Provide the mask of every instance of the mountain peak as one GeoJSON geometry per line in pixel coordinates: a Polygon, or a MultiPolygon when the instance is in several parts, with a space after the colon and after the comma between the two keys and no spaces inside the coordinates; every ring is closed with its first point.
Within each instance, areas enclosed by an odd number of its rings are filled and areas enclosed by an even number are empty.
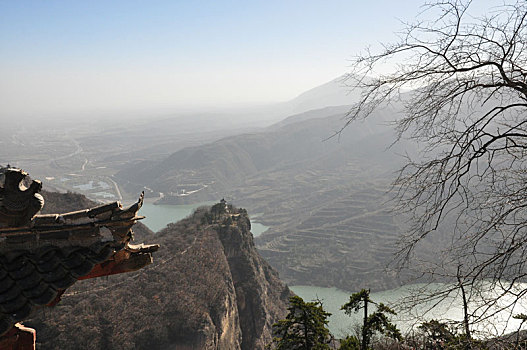
{"type": "Polygon", "coordinates": [[[354,90],[344,83],[349,75],[345,74],[319,86],[306,91],[302,93],[292,100],[288,102],[292,107],[292,113],[300,113],[316,109],[333,106],[352,105],[357,102],[360,95],[360,91],[354,90]]]}

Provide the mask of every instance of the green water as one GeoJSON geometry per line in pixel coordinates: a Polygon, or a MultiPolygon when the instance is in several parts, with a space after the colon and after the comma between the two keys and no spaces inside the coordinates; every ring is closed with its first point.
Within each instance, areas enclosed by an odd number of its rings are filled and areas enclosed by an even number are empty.
{"type": "Polygon", "coordinates": [[[167,224],[176,222],[192,214],[197,207],[214,204],[213,202],[203,202],[203,203],[184,205],[155,205],[151,203],[144,203],[142,208],[140,209],[139,214],[147,217],[141,221],[153,231],[156,232],[164,228],[167,224]]]}
{"type": "MultiPolygon", "coordinates": [[[[340,308],[349,300],[349,296],[354,293],[334,288],[328,288],[309,286],[291,286],[290,289],[306,301],[318,300],[322,301],[324,309],[332,314],[329,319],[329,326],[331,333],[338,337],[343,337],[348,334],[355,334],[353,330],[354,326],[361,324],[363,315],[362,310],[357,313],[350,316],[346,315],[340,308]]],[[[391,305],[395,304],[411,293],[411,286],[406,286],[400,288],[378,292],[371,293],[370,297],[373,301],[391,305]]],[[[399,314],[399,317],[394,318],[398,327],[405,330],[411,327],[412,321],[408,319],[407,315],[399,314]]],[[[440,314],[448,308],[441,308],[440,314]]],[[[460,315],[449,315],[455,317],[460,315]]],[[[437,316],[434,314],[432,318],[437,316]]],[[[450,310],[455,310],[451,307],[450,310]]]]}
{"type": "Polygon", "coordinates": [[[251,222],[251,231],[255,237],[258,236],[267,230],[269,227],[264,225],[260,223],[255,222],[251,222]]]}
{"type": "MultiPolygon", "coordinates": [[[[399,305],[419,291],[431,291],[443,285],[437,284],[427,286],[420,284],[414,284],[380,292],[371,293],[370,298],[376,302],[382,302],[398,310],[398,315],[392,318],[395,324],[405,333],[411,330],[414,325],[422,323],[423,319],[455,320],[459,321],[463,319],[461,295],[452,296],[435,307],[432,312],[426,313],[433,303],[426,303],[408,312],[401,311],[399,305]]],[[[354,325],[359,325],[362,321],[362,315],[360,311],[350,317],[339,308],[347,302],[352,293],[334,288],[328,288],[309,286],[289,286],[292,291],[307,301],[318,299],[322,301],[324,309],[332,314],[329,319],[329,330],[337,337],[342,337],[348,334],[357,334],[353,331],[354,325]]],[[[509,308],[477,327],[476,331],[483,335],[495,335],[499,332],[515,332],[522,321],[508,318],[512,314],[527,313],[527,302],[521,305],[516,305],[515,309],[509,308]]],[[[488,287],[484,293],[487,297],[499,294],[501,292],[488,287]]],[[[478,304],[476,300],[469,305],[469,310],[474,310],[478,304]]],[[[517,284],[518,291],[527,288],[527,284],[517,284]]],[[[513,299],[502,300],[501,305],[508,305],[513,299]]]]}
{"type": "MultiPolygon", "coordinates": [[[[151,203],[144,203],[142,208],[140,210],[139,215],[147,216],[142,221],[145,225],[155,232],[159,231],[167,225],[167,224],[176,222],[192,214],[196,208],[207,205],[208,206],[213,205],[215,202],[203,202],[198,204],[178,205],[155,205],[151,203]]],[[[255,237],[266,231],[268,227],[262,224],[255,222],[251,222],[251,231],[255,237]]]]}
{"type": "Polygon", "coordinates": [[[309,286],[290,286],[291,290],[306,301],[318,300],[322,301],[324,309],[332,314],[329,318],[329,327],[332,334],[339,338],[349,334],[354,322],[360,322],[360,317],[353,318],[353,319],[345,315],[339,308],[348,301],[351,293],[334,288],[328,288],[309,286]]]}

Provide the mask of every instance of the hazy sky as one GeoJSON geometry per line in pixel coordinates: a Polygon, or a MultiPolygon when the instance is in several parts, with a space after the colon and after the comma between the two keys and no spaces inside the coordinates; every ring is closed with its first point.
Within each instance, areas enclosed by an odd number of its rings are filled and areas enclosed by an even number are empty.
{"type": "Polygon", "coordinates": [[[417,13],[422,0],[353,0],[343,1],[321,0],[203,1],[195,0],[149,1],[102,1],[0,0],[0,112],[2,116],[43,115],[58,112],[76,112],[185,106],[207,106],[271,102],[291,99],[300,93],[344,74],[347,70],[347,60],[367,45],[394,39],[393,32],[401,27],[398,18],[408,20],[417,13]]]}

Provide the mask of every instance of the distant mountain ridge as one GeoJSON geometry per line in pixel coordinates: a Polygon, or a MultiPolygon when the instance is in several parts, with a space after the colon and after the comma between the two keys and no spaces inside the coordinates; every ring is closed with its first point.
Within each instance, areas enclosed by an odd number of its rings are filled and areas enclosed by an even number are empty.
{"type": "MultiPolygon", "coordinates": [[[[271,171],[275,168],[311,161],[323,157],[333,158],[353,145],[357,145],[361,142],[372,143],[366,139],[392,133],[387,127],[370,120],[350,126],[340,138],[335,134],[341,129],[349,107],[339,106],[304,113],[292,116],[259,132],[228,137],[205,145],[185,148],[160,161],[132,164],[115,175],[122,183],[126,183],[139,189],[143,186],[165,194],[166,200],[174,202],[196,202],[215,199],[247,178],[263,171],[271,171]]],[[[382,151],[391,144],[384,142],[377,151],[382,151]]],[[[363,149],[358,153],[367,151],[363,149]]]]}
{"type": "Polygon", "coordinates": [[[311,89],[301,94],[287,103],[287,104],[291,106],[291,114],[296,114],[331,106],[349,106],[359,102],[360,90],[354,90],[350,87],[346,86],[347,75],[343,75],[326,83],[311,89]]]}
{"type": "MultiPolygon", "coordinates": [[[[387,123],[396,111],[388,109],[378,113],[375,118],[352,124],[339,134],[350,106],[330,106],[293,115],[260,131],[228,137],[205,145],[183,149],[158,162],[132,164],[117,174],[119,181],[137,189],[144,186],[164,194],[161,203],[178,204],[214,200],[224,197],[250,209],[250,213],[264,213],[257,219],[273,228],[256,239],[259,251],[280,273],[288,283],[339,287],[348,290],[366,287],[376,290],[397,286],[399,282],[393,274],[387,275],[384,270],[391,260],[398,234],[404,229],[392,215],[386,205],[386,192],[393,177],[402,160],[397,154],[405,152],[403,143],[390,147],[396,135],[387,123]]],[[[331,91],[335,82],[326,87],[331,91]]]]}

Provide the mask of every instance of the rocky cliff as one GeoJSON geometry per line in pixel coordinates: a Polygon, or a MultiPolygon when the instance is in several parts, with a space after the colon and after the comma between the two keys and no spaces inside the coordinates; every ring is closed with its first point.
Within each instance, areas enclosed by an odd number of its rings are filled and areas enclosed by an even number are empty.
{"type": "Polygon", "coordinates": [[[56,307],[43,311],[25,324],[37,328],[37,341],[42,349],[183,349],[263,349],[265,344],[270,343],[272,323],[285,316],[290,291],[279,279],[277,274],[256,252],[250,228],[250,222],[245,211],[233,208],[213,220],[209,207],[199,209],[191,216],[162,230],[155,234],[142,225],[137,225],[136,234],[142,240],[146,239],[162,245],[152,265],[138,272],[78,283],[63,296],[63,300],[56,307]]]}

